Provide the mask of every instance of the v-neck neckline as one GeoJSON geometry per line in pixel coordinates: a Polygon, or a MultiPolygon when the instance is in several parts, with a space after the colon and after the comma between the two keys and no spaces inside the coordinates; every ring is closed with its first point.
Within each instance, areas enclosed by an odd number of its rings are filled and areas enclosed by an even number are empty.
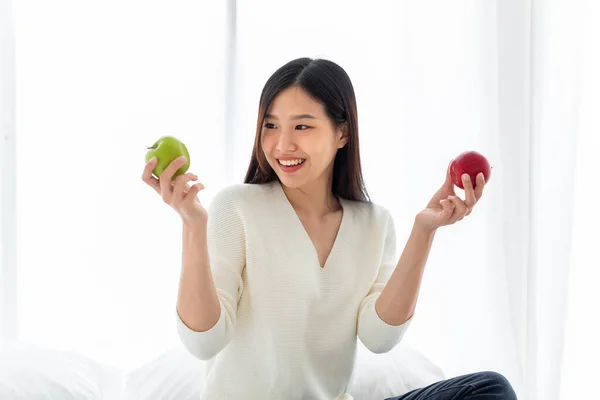
{"type": "Polygon", "coordinates": [[[284,191],[282,183],[278,181],[274,181],[277,187],[287,212],[291,214],[297,229],[303,238],[303,240],[312,252],[315,264],[319,270],[324,271],[330,269],[330,266],[339,246],[339,243],[343,234],[346,220],[347,220],[349,209],[346,204],[344,199],[340,197],[338,199],[342,212],[342,216],[333,244],[324,262],[323,266],[321,266],[317,249],[310,237],[298,214],[290,202],[284,191]]]}

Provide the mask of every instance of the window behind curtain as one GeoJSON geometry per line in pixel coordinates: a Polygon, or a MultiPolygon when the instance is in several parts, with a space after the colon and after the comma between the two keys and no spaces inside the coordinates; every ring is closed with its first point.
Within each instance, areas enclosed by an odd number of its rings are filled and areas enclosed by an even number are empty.
{"type": "Polygon", "coordinates": [[[178,343],[174,317],[180,266],[181,219],[140,179],[146,150],[161,135],[173,135],[185,141],[191,153],[191,170],[199,175],[207,187],[202,199],[207,203],[223,183],[224,93],[225,37],[225,2],[185,1],[153,2],[126,0],[95,2],[60,1],[29,1],[14,2],[17,56],[17,180],[19,327],[20,339],[54,347],[71,349],[122,367],[133,366],[178,343]]]}

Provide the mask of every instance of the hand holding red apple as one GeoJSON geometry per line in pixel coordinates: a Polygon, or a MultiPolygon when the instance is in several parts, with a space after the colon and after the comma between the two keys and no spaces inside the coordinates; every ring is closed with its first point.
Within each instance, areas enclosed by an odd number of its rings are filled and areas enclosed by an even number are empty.
{"type": "MultiPolygon", "coordinates": [[[[473,151],[465,151],[452,160],[450,164],[450,172],[453,183],[460,188],[464,189],[462,182],[462,174],[468,173],[472,182],[476,181],[476,177],[478,173],[483,173],[485,181],[489,183],[491,172],[491,167],[487,159],[480,153],[473,151]]],[[[477,187],[475,183],[475,188],[477,187]]]]}
{"type": "Polygon", "coordinates": [[[491,168],[486,158],[477,152],[464,152],[451,161],[447,169],[445,181],[431,199],[424,210],[418,213],[415,222],[423,229],[433,231],[442,226],[454,224],[470,214],[482,195],[486,182],[490,178],[491,168]],[[463,200],[457,196],[454,189],[455,185],[465,190],[465,199],[463,200]]]}

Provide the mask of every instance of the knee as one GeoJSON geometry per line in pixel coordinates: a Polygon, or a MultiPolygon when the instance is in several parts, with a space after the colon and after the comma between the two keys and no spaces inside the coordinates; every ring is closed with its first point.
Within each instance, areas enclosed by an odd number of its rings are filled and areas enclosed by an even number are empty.
{"type": "Polygon", "coordinates": [[[503,375],[497,372],[493,371],[485,371],[480,373],[480,377],[486,382],[486,386],[492,391],[503,396],[502,398],[508,400],[517,400],[516,394],[511,384],[507,378],[503,375]]]}

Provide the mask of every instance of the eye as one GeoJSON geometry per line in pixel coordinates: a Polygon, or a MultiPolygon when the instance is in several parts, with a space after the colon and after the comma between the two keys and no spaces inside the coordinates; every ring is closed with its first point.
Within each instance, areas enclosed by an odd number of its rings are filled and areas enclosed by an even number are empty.
{"type": "Polygon", "coordinates": [[[305,130],[309,128],[309,126],[305,125],[298,125],[297,124],[296,129],[301,130],[305,130]],[[304,127],[299,129],[298,129],[299,127],[304,127]]]}
{"type": "Polygon", "coordinates": [[[266,123],[262,126],[264,126],[264,128],[269,129],[275,129],[275,125],[271,123],[266,123]]]}

